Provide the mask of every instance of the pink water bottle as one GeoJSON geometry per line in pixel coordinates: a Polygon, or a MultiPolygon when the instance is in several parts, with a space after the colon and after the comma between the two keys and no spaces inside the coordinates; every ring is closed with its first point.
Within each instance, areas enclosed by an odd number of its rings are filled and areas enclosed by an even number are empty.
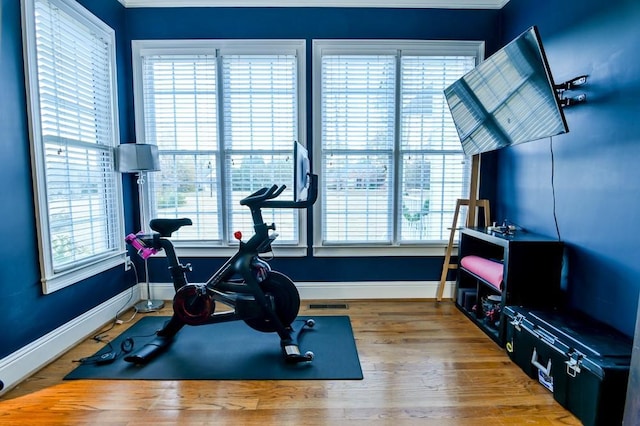
{"type": "Polygon", "coordinates": [[[131,233],[125,237],[125,241],[136,249],[139,256],[145,260],[157,253],[158,250],[151,247],[147,247],[143,241],[138,238],[139,234],[135,234],[131,233]]]}

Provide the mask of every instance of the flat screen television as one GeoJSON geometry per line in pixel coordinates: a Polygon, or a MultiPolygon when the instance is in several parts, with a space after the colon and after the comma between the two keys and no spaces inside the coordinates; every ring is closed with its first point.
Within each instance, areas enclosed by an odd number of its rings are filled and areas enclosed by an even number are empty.
{"type": "Polygon", "coordinates": [[[540,139],[565,133],[569,131],[539,34],[537,27],[533,26],[473,69],[461,78],[445,89],[444,93],[465,154],[470,155],[486,152],[512,145],[540,139]]]}

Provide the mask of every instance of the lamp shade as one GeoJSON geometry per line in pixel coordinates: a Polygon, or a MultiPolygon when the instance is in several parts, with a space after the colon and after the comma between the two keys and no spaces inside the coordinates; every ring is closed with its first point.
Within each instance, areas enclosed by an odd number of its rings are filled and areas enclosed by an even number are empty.
{"type": "Polygon", "coordinates": [[[156,171],[160,170],[159,158],[157,145],[132,143],[125,144],[120,144],[116,149],[116,167],[119,172],[126,173],[133,173],[143,171],[156,171]]]}

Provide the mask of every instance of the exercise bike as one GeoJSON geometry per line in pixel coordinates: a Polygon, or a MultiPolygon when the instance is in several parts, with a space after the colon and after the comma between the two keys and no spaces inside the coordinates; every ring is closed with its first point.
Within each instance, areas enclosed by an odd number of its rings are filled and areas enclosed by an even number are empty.
{"type": "Polygon", "coordinates": [[[232,321],[242,320],[250,327],[261,332],[278,334],[284,360],[289,363],[310,362],[314,356],[312,351],[301,353],[298,340],[302,333],[315,325],[314,319],[296,320],[299,311],[300,299],[296,286],[286,275],[272,270],[270,266],[260,255],[272,251],[271,245],[277,236],[275,224],[267,225],[262,218],[262,208],[290,208],[301,209],[311,207],[317,198],[317,175],[307,174],[307,199],[294,201],[274,200],[286,189],[285,185],[259,189],[239,202],[250,209],[254,226],[254,234],[246,243],[241,240],[242,236],[237,231],[234,235],[239,241],[238,251],[230,258],[203,284],[189,284],[185,274],[191,270],[191,265],[181,265],[170,238],[172,234],[184,226],[193,225],[189,218],[169,219],[154,219],[150,221],[151,234],[129,234],[125,239],[144,260],[164,249],[176,294],[173,299],[173,316],[156,334],[153,340],[125,357],[125,361],[137,364],[146,364],[171,344],[175,335],[186,325],[195,326],[232,321]],[[215,311],[217,301],[231,308],[222,312],[215,311]]]}

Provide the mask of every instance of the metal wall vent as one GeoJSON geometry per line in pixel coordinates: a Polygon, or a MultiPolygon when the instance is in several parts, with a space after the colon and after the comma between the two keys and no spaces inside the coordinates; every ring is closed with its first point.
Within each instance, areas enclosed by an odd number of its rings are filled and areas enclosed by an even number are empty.
{"type": "Polygon", "coordinates": [[[348,309],[348,305],[346,304],[340,303],[338,304],[311,304],[309,305],[309,309],[348,309]]]}

